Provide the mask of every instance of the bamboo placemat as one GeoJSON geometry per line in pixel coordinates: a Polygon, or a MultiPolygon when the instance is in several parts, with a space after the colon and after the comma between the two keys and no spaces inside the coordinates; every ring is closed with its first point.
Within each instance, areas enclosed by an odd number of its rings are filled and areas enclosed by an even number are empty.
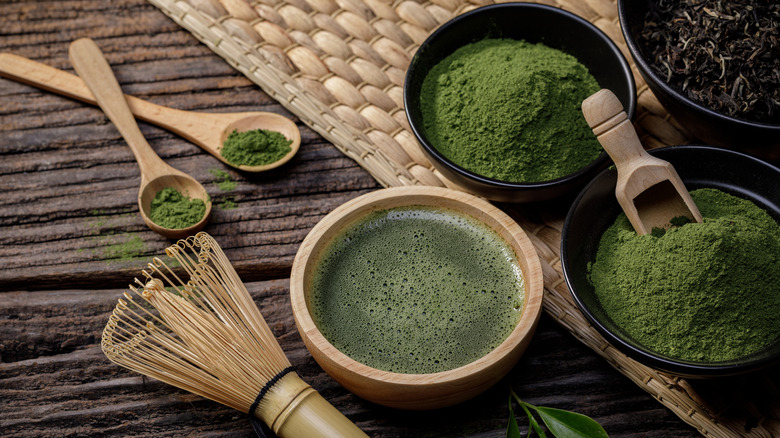
{"type": "MultiPolygon", "coordinates": [[[[402,93],[405,71],[416,49],[434,29],[454,16],[481,6],[501,1],[484,0],[149,0],[303,121],[372,174],[384,186],[413,185],[452,186],[422,154],[404,116],[402,93]]],[[[522,206],[511,207],[514,218],[529,232],[542,261],[545,278],[545,311],[581,341],[607,360],[610,364],[707,437],[780,437],[780,383],[775,375],[760,373],[745,377],[707,381],[691,381],[667,375],[633,361],[612,347],[590,326],[574,304],[563,279],[559,256],[562,216],[524,210],[522,206]]],[[[686,143],[687,136],[682,128],[672,120],[648,88],[632,63],[638,94],[638,108],[634,123],[646,148],[686,143]]],[[[631,60],[619,28],[616,3],[611,0],[545,0],[540,2],[573,12],[595,24],[617,43],[627,60],[631,60]]]]}

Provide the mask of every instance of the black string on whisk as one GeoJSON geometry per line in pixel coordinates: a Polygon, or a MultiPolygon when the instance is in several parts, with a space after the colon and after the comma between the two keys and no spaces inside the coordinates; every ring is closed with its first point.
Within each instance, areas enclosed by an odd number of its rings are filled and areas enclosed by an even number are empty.
{"type": "Polygon", "coordinates": [[[276,436],[266,424],[255,417],[254,412],[271,387],[287,374],[294,371],[294,367],[291,366],[284,369],[266,383],[266,384],[261,390],[249,409],[248,413],[250,422],[256,434],[260,438],[275,438],[276,436]]]}

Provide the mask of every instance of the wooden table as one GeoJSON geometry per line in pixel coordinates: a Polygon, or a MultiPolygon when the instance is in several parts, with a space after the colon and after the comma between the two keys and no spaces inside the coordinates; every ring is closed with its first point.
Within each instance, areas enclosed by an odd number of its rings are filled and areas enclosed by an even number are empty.
{"type": "MultiPolygon", "coordinates": [[[[24,437],[108,435],[124,436],[250,436],[252,432],[244,414],[110,364],[99,348],[101,331],[118,297],[151,257],[160,254],[171,242],[147,229],[136,210],[139,170],[129,149],[100,109],[0,78],[0,326],[0,435],[24,437]]],[[[288,279],[293,256],[305,235],[325,214],[349,199],[379,188],[374,178],[303,124],[299,124],[304,142],[296,159],[276,172],[259,175],[240,174],[179,137],[145,123],[140,128],[159,155],[171,165],[194,176],[207,188],[216,206],[207,229],[223,246],[300,375],[372,437],[428,436],[503,437],[508,416],[507,396],[510,385],[528,403],[577,411],[597,419],[612,437],[695,437],[697,433],[548,318],[543,317],[531,347],[506,379],[484,394],[459,406],[430,412],[403,412],[376,406],[351,395],[322,371],[306,350],[296,330],[289,306],[288,279]],[[237,187],[221,190],[219,172],[227,172],[237,187]]],[[[165,105],[188,110],[219,112],[259,110],[294,116],[152,6],[142,0],[99,1],[95,0],[51,1],[18,0],[0,6],[0,49],[73,72],[67,57],[68,43],[80,37],[94,38],[114,68],[125,92],[165,105]]],[[[524,430],[528,420],[517,417],[524,430]]]]}

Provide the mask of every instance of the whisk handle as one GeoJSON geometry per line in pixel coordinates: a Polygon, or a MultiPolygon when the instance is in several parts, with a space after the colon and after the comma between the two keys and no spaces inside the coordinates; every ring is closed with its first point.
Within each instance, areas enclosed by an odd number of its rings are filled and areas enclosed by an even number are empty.
{"type": "Polygon", "coordinates": [[[308,393],[304,394],[301,402],[281,426],[277,433],[282,438],[308,437],[335,438],[367,438],[367,435],[326,400],[316,391],[316,390],[312,389],[308,393]]]}
{"type": "Polygon", "coordinates": [[[280,438],[367,438],[366,434],[327,401],[315,390],[303,381],[294,373],[289,373],[277,383],[268,395],[268,402],[264,407],[261,403],[259,418],[265,421],[280,438]]]}

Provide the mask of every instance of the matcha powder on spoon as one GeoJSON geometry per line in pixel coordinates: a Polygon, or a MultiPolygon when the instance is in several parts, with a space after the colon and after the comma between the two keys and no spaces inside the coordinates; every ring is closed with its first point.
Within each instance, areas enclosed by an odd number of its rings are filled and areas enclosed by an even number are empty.
{"type": "Polygon", "coordinates": [[[455,164],[480,175],[508,182],[535,182],[556,179],[574,172],[596,159],[603,150],[581,114],[581,101],[600,89],[596,80],[577,59],[563,52],[543,45],[508,39],[486,39],[462,47],[436,65],[424,79],[421,92],[421,109],[425,134],[436,149],[455,164]]]}
{"type": "Polygon", "coordinates": [[[291,146],[292,141],[279,132],[262,129],[253,130],[240,132],[235,130],[229,134],[223,145],[221,155],[229,162],[235,165],[243,165],[252,166],[267,165],[275,162],[281,159],[291,151],[291,146]]]}
{"type": "Polygon", "coordinates": [[[206,209],[205,203],[200,199],[191,199],[187,197],[173,187],[167,187],[157,193],[151,202],[149,216],[154,223],[162,227],[170,229],[182,229],[196,224],[204,217],[206,209]]]}

